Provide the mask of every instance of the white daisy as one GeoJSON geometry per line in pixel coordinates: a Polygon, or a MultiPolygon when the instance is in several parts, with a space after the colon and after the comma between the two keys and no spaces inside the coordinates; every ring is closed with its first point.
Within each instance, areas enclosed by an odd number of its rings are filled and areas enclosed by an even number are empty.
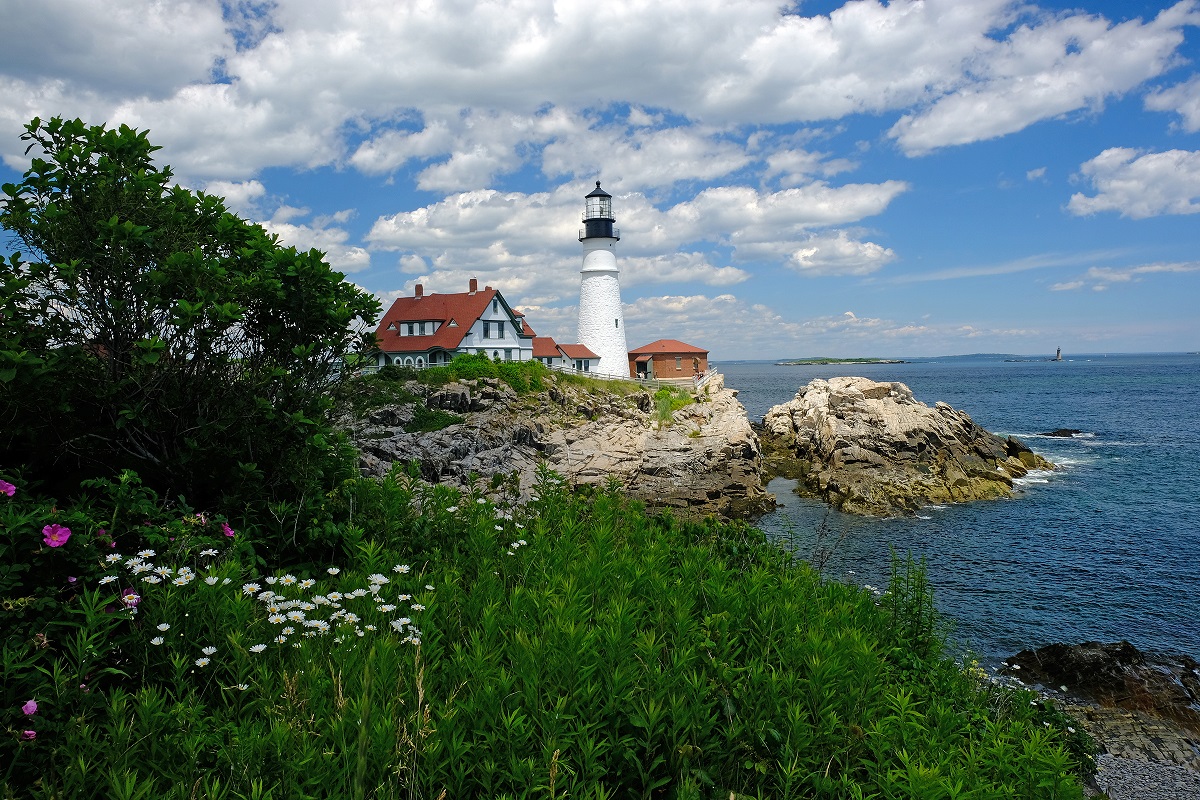
{"type": "Polygon", "coordinates": [[[158,636],[150,640],[152,644],[157,646],[163,644],[165,638],[158,636]]]}
{"type": "Polygon", "coordinates": [[[208,585],[215,585],[220,579],[216,576],[210,576],[205,578],[205,583],[208,585]]]}
{"type": "Polygon", "coordinates": [[[247,583],[242,586],[242,590],[243,594],[248,595],[253,595],[257,593],[261,588],[259,584],[255,583],[247,583]]]}
{"type": "Polygon", "coordinates": [[[148,575],[141,578],[144,582],[152,584],[156,584],[161,583],[161,578],[156,575],[148,575]]]}
{"type": "Polygon", "coordinates": [[[249,651],[255,654],[263,652],[266,648],[266,644],[257,644],[250,647],[249,651]]]}
{"type": "Polygon", "coordinates": [[[206,666],[210,663],[210,659],[206,658],[199,658],[194,661],[195,665],[202,668],[206,666]]]}
{"type": "Polygon", "coordinates": [[[170,624],[164,622],[156,626],[158,630],[164,632],[170,629],[170,624]]]}
{"type": "Polygon", "coordinates": [[[340,573],[340,569],[336,567],[331,567],[326,570],[329,575],[336,575],[340,573]]]}
{"type": "Polygon", "coordinates": [[[409,565],[405,564],[399,564],[393,567],[393,571],[397,573],[403,574],[407,574],[411,569],[409,565]]]}
{"type": "Polygon", "coordinates": [[[279,581],[281,585],[288,586],[296,584],[297,580],[294,576],[289,574],[286,574],[280,578],[279,581]]]}
{"type": "Polygon", "coordinates": [[[105,559],[107,563],[115,563],[120,561],[124,558],[119,554],[108,554],[105,559]]]}
{"type": "Polygon", "coordinates": [[[266,584],[274,585],[277,581],[279,579],[274,576],[269,576],[265,578],[266,584]]]}
{"type": "Polygon", "coordinates": [[[111,575],[102,577],[99,581],[99,584],[104,585],[112,582],[118,580],[117,576],[111,575]]]}
{"type": "Polygon", "coordinates": [[[138,558],[144,559],[154,557],[157,553],[151,549],[146,549],[148,550],[143,550],[137,553],[138,558]]]}
{"type": "Polygon", "coordinates": [[[207,646],[202,649],[202,653],[207,656],[210,656],[216,653],[217,648],[213,646],[207,646]]]}
{"type": "Polygon", "coordinates": [[[211,548],[200,552],[200,557],[212,557],[218,555],[218,550],[211,548]]]}

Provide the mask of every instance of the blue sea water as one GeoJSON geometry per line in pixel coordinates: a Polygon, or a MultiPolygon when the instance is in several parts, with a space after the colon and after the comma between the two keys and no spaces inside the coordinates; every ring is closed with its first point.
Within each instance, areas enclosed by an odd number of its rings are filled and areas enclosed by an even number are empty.
{"type": "Polygon", "coordinates": [[[807,559],[820,548],[833,548],[823,570],[827,577],[882,587],[887,585],[891,551],[925,558],[938,609],[952,622],[954,640],[993,664],[1023,649],[1058,642],[1127,640],[1148,652],[1200,654],[1200,356],[1179,354],[1074,356],[1061,362],[998,356],[953,357],[890,365],[782,366],[746,363],[715,364],[755,421],[813,379],[849,375],[906,383],[922,403],[948,402],[994,433],[1017,436],[1060,469],[1027,475],[1013,499],[927,508],[915,517],[885,520],[848,516],[792,493],[793,481],[778,479],[769,486],[782,506],[756,523],[807,559]],[[1067,439],[1037,435],[1060,428],[1081,429],[1085,434],[1067,439]]]}

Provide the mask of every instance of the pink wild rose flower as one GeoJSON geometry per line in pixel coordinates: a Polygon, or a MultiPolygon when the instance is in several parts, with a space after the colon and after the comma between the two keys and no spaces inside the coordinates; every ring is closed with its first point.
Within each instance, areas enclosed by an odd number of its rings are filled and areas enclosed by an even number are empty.
{"type": "Polygon", "coordinates": [[[31,699],[21,706],[22,711],[26,716],[30,716],[36,714],[38,709],[38,705],[34,699],[31,699]]]}
{"type": "Polygon", "coordinates": [[[36,737],[36,730],[23,730],[20,735],[20,739],[25,741],[34,740],[36,737]]]}
{"type": "Polygon", "coordinates": [[[11,497],[15,494],[16,488],[14,485],[6,481],[0,480],[0,492],[10,497],[11,497]]]}
{"type": "Polygon", "coordinates": [[[221,530],[224,535],[231,538],[235,536],[235,531],[229,526],[227,522],[222,522],[220,525],[221,530]]]}
{"type": "Polygon", "coordinates": [[[42,531],[44,543],[50,547],[54,548],[59,547],[66,543],[71,535],[70,529],[56,523],[45,526],[42,531]]]}

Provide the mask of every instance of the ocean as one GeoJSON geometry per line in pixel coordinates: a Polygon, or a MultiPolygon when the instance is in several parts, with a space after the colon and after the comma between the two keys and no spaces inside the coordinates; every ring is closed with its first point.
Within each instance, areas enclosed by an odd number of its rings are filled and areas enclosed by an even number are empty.
{"type": "Polygon", "coordinates": [[[942,400],[970,414],[977,423],[999,435],[1015,435],[1060,468],[1023,477],[1014,499],[928,507],[915,517],[881,520],[842,514],[817,501],[794,495],[794,482],[777,478],[769,487],[782,506],[755,523],[804,559],[827,552],[822,571],[829,578],[886,588],[892,551],[925,559],[938,610],[951,625],[952,640],[992,665],[1022,649],[1054,643],[1127,640],[1146,652],[1200,654],[1200,355],[1171,354],[1066,356],[1060,363],[1031,357],[981,355],[918,360],[901,364],[787,366],[759,363],[715,363],[756,423],[774,405],[788,401],[811,379],[848,375],[906,383],[926,405],[942,400]],[[1084,433],[1067,439],[1040,435],[1063,427],[1084,433]]]}

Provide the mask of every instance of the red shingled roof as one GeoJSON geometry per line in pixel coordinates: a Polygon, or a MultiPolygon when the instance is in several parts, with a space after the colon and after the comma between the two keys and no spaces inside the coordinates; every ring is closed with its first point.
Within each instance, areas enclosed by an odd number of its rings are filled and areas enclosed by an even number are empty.
{"type": "Polygon", "coordinates": [[[571,359],[595,359],[600,357],[582,344],[562,344],[557,347],[571,359]]]}
{"type": "Polygon", "coordinates": [[[628,351],[630,355],[652,354],[701,353],[706,354],[710,351],[673,339],[661,339],[633,350],[628,351]]]}
{"type": "Polygon", "coordinates": [[[535,336],[533,340],[533,358],[559,358],[561,355],[557,344],[552,337],[544,336],[535,336]]]}
{"type": "MultiPolygon", "coordinates": [[[[475,292],[435,294],[412,297],[402,297],[395,300],[377,327],[376,334],[379,349],[385,352],[404,351],[426,351],[436,348],[452,351],[458,348],[470,328],[482,315],[498,292],[488,287],[475,292]],[[398,330],[390,329],[390,325],[421,321],[442,323],[436,332],[426,335],[400,336],[398,330]]],[[[525,322],[521,313],[514,311],[514,315],[523,320],[522,339],[534,336],[532,328],[525,322]]]]}

